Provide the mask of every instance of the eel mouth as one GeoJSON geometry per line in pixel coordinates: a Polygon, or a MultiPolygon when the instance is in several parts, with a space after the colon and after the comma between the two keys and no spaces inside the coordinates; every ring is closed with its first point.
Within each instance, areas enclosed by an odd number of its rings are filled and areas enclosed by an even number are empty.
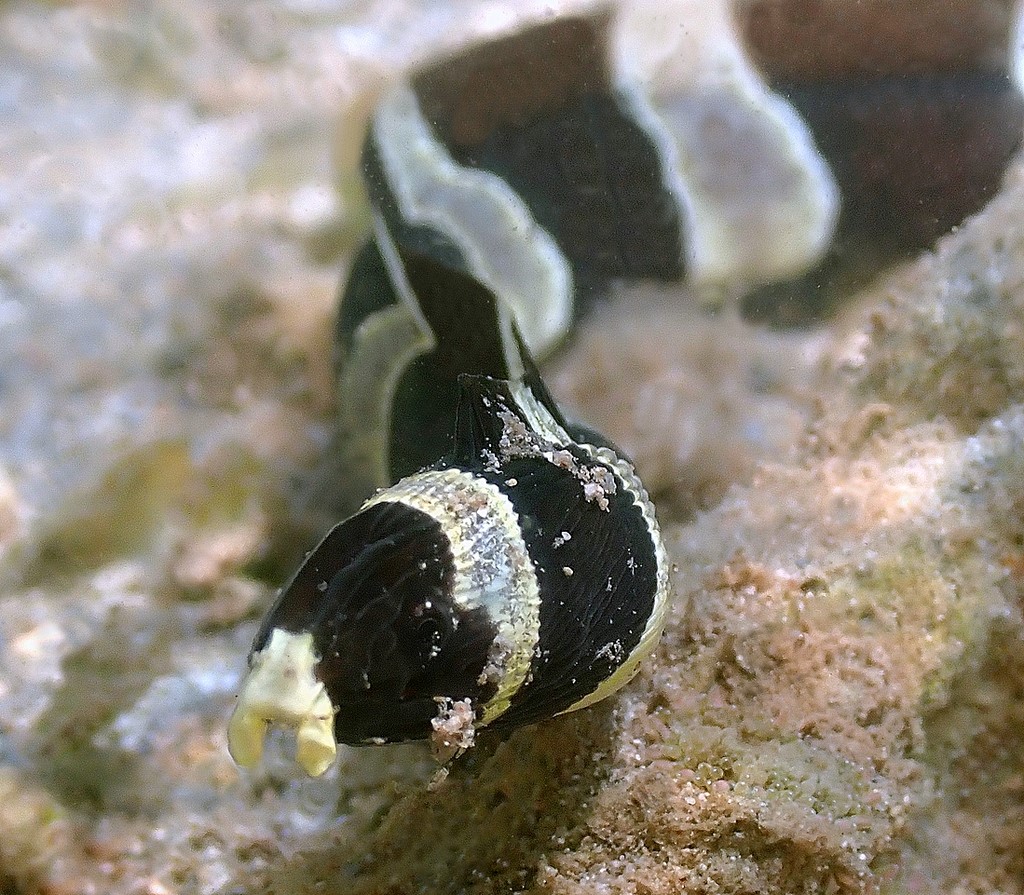
{"type": "Polygon", "coordinates": [[[337,748],[334,736],[334,708],[323,684],[315,678],[315,669],[318,659],[314,650],[312,633],[294,634],[275,627],[264,649],[251,656],[249,670],[243,680],[235,708],[228,725],[228,747],[233,760],[241,767],[251,768],[258,764],[262,756],[265,738],[271,724],[292,728],[296,734],[296,761],[308,775],[315,777],[323,774],[335,760],[337,748]]]}

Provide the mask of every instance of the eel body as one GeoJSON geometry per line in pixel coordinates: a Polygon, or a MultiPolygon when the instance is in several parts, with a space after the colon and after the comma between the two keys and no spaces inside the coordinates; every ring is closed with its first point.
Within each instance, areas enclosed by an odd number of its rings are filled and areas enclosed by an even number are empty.
{"type": "MultiPolygon", "coordinates": [[[[366,134],[360,167],[373,212],[373,232],[355,260],[341,302],[337,330],[340,422],[346,472],[369,497],[357,512],[331,530],[286,585],[258,631],[229,731],[230,750],[240,765],[256,764],[270,723],[296,728],[298,762],[312,775],[328,768],[340,743],[359,745],[429,739],[443,755],[466,748],[481,727],[505,730],[591,705],[625,685],[657,642],[670,600],[669,566],[651,501],[628,458],[598,434],[566,418],[548,392],[535,363],[563,341],[576,319],[620,280],[741,284],[754,317],[788,300],[819,296],[875,267],[924,248],[988,200],[1020,142],[1024,108],[1010,53],[913,53],[905,69],[857,66],[868,50],[833,72],[764,37],[796,26],[769,3],[749,2],[729,42],[693,51],[711,59],[698,73],[683,86],[640,65],[637,43],[658,21],[609,11],[554,19],[487,42],[418,70],[381,99],[366,134]]],[[[1007,4],[1003,38],[1009,47],[1018,11],[1007,4]]]]}

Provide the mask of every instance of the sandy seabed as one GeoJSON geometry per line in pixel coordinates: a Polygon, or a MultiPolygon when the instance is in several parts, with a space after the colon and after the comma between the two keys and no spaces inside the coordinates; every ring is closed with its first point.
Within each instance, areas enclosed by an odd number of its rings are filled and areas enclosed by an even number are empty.
{"type": "Polygon", "coordinates": [[[323,780],[300,778],[282,736],[258,773],[240,775],[225,751],[225,724],[255,625],[277,585],[347,498],[334,490],[330,333],[337,281],[366,221],[343,175],[373,86],[400,68],[475,34],[492,33],[551,4],[460,2],[3,3],[0,14],[0,585],[0,892],[99,895],[487,892],[628,893],[814,892],[1009,893],[1024,891],[1024,170],[1014,167],[991,205],[927,255],[887,276],[816,331],[774,333],[700,311],[683,291],[619,293],[550,366],[550,383],[567,403],[631,452],[657,499],[673,561],[677,606],[656,657],[622,695],[582,713],[478,744],[436,792],[426,790],[434,766],[419,747],[348,750],[323,780]]]}

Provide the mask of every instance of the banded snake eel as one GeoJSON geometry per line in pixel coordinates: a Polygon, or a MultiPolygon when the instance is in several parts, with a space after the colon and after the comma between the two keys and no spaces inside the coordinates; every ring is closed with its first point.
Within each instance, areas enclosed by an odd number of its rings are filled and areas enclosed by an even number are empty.
{"type": "Polygon", "coordinates": [[[649,496],[629,460],[602,436],[564,415],[544,384],[536,363],[564,340],[574,321],[621,280],[739,284],[752,316],[787,295],[812,298],[850,280],[850,253],[878,265],[919,251],[985,203],[1019,145],[1024,114],[1016,57],[1021,31],[1011,4],[999,24],[1004,53],[959,53],[955,26],[931,51],[910,52],[905,71],[846,68],[828,79],[807,74],[815,54],[787,59],[786,27],[766,0],[753,0],[734,39],[711,52],[712,72],[674,94],[639,65],[638,40],[658,29],[657,16],[630,32],[628,8],[560,17],[487,41],[418,70],[380,99],[364,142],[360,167],[372,208],[373,232],[355,260],[342,299],[337,326],[339,404],[346,472],[369,497],[357,512],[331,530],[285,586],[257,632],[229,731],[230,750],[241,766],[257,764],[270,723],[295,728],[298,764],[315,776],[331,766],[338,743],[359,745],[430,739],[443,755],[469,747],[480,728],[506,730],[594,704],[624,686],[656,643],[670,602],[669,563],[649,496]]]}

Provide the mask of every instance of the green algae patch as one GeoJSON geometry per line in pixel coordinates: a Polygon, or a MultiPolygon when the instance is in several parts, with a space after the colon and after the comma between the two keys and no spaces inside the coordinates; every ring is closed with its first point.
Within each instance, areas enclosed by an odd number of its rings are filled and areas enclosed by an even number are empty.
{"type": "Polygon", "coordinates": [[[136,606],[113,608],[104,627],[88,643],[67,655],[61,663],[62,681],[53,693],[49,706],[35,724],[32,750],[42,770],[41,779],[63,803],[90,812],[114,809],[127,812],[152,811],[158,802],[162,781],[148,777],[143,756],[104,740],[101,734],[146,691],[155,676],[167,667],[171,645],[180,633],[166,615],[153,608],[136,606]]]}
{"type": "Polygon", "coordinates": [[[78,510],[54,521],[49,531],[40,537],[38,551],[26,575],[29,580],[60,574],[70,574],[101,565],[115,557],[140,552],[150,546],[155,532],[166,519],[170,507],[179,502],[194,474],[194,465],[190,462],[188,445],[183,441],[171,440],[134,448],[113,464],[96,482],[90,493],[83,493],[69,506],[78,510]]]}
{"type": "Polygon", "coordinates": [[[42,890],[51,877],[51,863],[58,854],[66,854],[72,844],[73,827],[63,806],[45,791],[31,785],[22,774],[12,768],[0,767],[0,803],[3,807],[0,817],[0,891],[17,893],[42,890]]]}
{"type": "Polygon", "coordinates": [[[175,570],[159,567],[173,564],[191,544],[223,540],[225,531],[235,532],[237,545],[234,567],[256,567],[266,562],[268,545],[267,513],[282,502],[274,492],[279,481],[266,461],[240,443],[221,445],[217,452],[197,455],[196,446],[183,439],[169,439],[138,446],[111,460],[105,472],[88,488],[65,502],[65,511],[49,518],[37,533],[33,547],[14,552],[2,575],[24,586],[43,581],[64,581],[127,556],[145,558],[172,580],[175,570]]]}
{"type": "Polygon", "coordinates": [[[1000,573],[982,559],[971,555],[952,556],[941,544],[933,544],[930,552],[921,539],[913,541],[893,555],[868,563],[832,582],[827,594],[835,609],[845,609],[844,626],[852,633],[874,638],[880,646],[902,659],[903,685],[910,695],[917,691],[921,713],[947,700],[951,680],[961,672],[966,654],[985,640],[1000,573]]]}

